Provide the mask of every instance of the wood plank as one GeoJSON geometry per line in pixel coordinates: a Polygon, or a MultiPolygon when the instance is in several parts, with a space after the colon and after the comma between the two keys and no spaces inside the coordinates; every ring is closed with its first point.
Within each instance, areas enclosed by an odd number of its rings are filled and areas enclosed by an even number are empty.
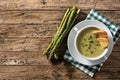
{"type": "Polygon", "coordinates": [[[43,51],[43,49],[45,49],[48,45],[50,42],[52,37],[42,37],[40,38],[31,39],[23,38],[1,38],[0,41],[0,51],[6,51],[4,52],[9,51],[43,51]]]}
{"type": "Polygon", "coordinates": [[[120,51],[115,52],[117,51],[112,51],[112,52],[108,58],[105,62],[103,66],[103,68],[107,68],[120,67],[120,62],[119,64],[120,59],[119,55],[120,57],[120,51]]]}
{"type": "Polygon", "coordinates": [[[42,51],[27,52],[23,52],[15,51],[17,52],[13,51],[15,52],[0,52],[0,65],[50,65],[49,61],[47,59],[45,55],[44,57],[42,51]]]}
{"type": "Polygon", "coordinates": [[[51,37],[55,34],[57,30],[58,24],[21,24],[11,25],[7,24],[9,25],[0,25],[0,37],[3,38],[11,38],[9,37],[13,38],[15,37],[24,38],[32,38],[47,37],[51,37]]]}
{"type": "Polygon", "coordinates": [[[120,50],[120,38],[115,44],[113,47],[113,51],[120,51],[119,48],[120,50]]]}
{"type": "MultiPolygon", "coordinates": [[[[22,80],[20,79],[25,80],[38,80],[42,79],[47,80],[45,79],[52,80],[65,80],[63,79],[68,80],[73,79],[77,80],[82,79],[91,79],[93,78],[89,77],[84,73],[76,69],[72,66],[66,66],[62,65],[60,66],[0,66],[0,79],[3,80],[3,79],[6,80],[22,80]]],[[[116,80],[120,78],[120,76],[118,76],[120,73],[120,72],[119,68],[105,68],[103,69],[95,75],[95,79],[100,80],[101,80],[101,76],[103,80],[107,80],[116,79],[116,80]]]]}
{"type": "Polygon", "coordinates": [[[52,23],[60,23],[60,19],[61,20],[63,15],[65,11],[60,11],[62,12],[58,11],[2,11],[0,14],[0,22],[1,24],[5,24],[9,23],[7,24],[15,23],[13,24],[17,23],[21,24],[19,23],[28,24],[26,23],[34,24],[38,24],[43,23],[41,24],[46,23],[44,24],[52,23]]]}
{"type": "MultiPolygon", "coordinates": [[[[53,24],[51,23],[59,24],[62,19],[63,15],[64,15],[65,11],[2,11],[0,14],[0,24],[50,24],[48,23],[53,24]]],[[[99,11],[101,14],[105,16],[112,21],[117,23],[120,24],[120,16],[117,15],[120,15],[120,11],[99,11]]],[[[80,15],[78,21],[84,20],[89,12],[90,11],[86,11],[82,10],[80,15]]]]}
{"type": "Polygon", "coordinates": [[[3,10],[27,10],[25,9],[30,10],[30,9],[45,10],[64,10],[62,9],[66,10],[65,9],[74,5],[85,10],[88,10],[93,8],[101,10],[101,9],[104,10],[111,10],[109,9],[114,10],[120,10],[120,1],[118,0],[106,0],[108,1],[104,0],[98,0],[100,1],[92,0],[70,0],[72,1],[64,0],[0,0],[0,9],[3,10]],[[112,5],[109,4],[113,3],[112,4],[112,5]]]}
{"type": "Polygon", "coordinates": [[[119,80],[120,78],[120,76],[117,75],[120,75],[120,70],[118,69],[117,71],[117,68],[106,68],[102,67],[104,68],[99,72],[97,72],[95,76],[96,76],[98,80],[99,79],[103,78],[101,79],[108,78],[106,79],[104,80],[119,80]]]}
{"type": "Polygon", "coordinates": [[[1,66],[0,67],[0,79],[3,80],[4,79],[5,80],[9,80],[7,79],[12,80],[34,80],[41,79],[45,79],[49,78],[47,79],[51,78],[51,72],[47,70],[50,70],[50,67],[48,66],[15,66],[17,67],[13,66],[3,66],[5,67],[1,66]]]}
{"type": "MultiPolygon", "coordinates": [[[[44,51],[40,50],[39,51],[29,52],[16,51],[4,52],[0,52],[0,65],[51,65],[49,61],[47,60],[46,56],[43,56],[42,53],[44,51]]],[[[120,62],[119,64],[120,58],[120,52],[113,51],[110,56],[104,64],[104,67],[107,68],[116,68],[120,67],[120,62]]],[[[64,60],[63,59],[61,63],[61,60],[59,64],[60,65],[64,63],[64,60]]],[[[61,54],[63,54],[63,51],[58,52],[61,54]]],[[[66,64],[66,66],[70,66],[68,65],[66,64]]]]}

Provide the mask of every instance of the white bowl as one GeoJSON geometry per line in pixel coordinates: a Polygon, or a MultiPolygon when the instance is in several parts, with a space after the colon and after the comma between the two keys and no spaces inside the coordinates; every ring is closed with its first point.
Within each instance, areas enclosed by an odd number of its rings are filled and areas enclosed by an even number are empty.
{"type": "Polygon", "coordinates": [[[113,48],[113,38],[111,33],[109,29],[102,23],[96,20],[86,20],[82,21],[75,25],[70,32],[69,37],[68,35],[68,39],[67,46],[68,44],[68,49],[72,57],[77,61],[83,64],[88,65],[95,65],[105,61],[107,59],[111,52],[113,48]],[[78,36],[82,30],[83,30],[90,27],[93,26],[99,29],[106,31],[108,35],[108,40],[109,38],[110,43],[108,47],[109,48],[106,48],[104,52],[99,56],[95,58],[89,58],[84,56],[78,51],[76,43],[78,43],[76,41],[78,36]]]}
{"type": "MultiPolygon", "coordinates": [[[[79,51],[80,55],[85,58],[89,60],[96,60],[101,58],[104,57],[108,50],[108,48],[105,49],[103,53],[99,56],[94,58],[90,58],[82,55],[80,52],[77,47],[77,39],[79,34],[81,34],[81,30],[82,31],[87,28],[92,28],[90,27],[94,28],[92,27],[97,28],[101,30],[103,29],[101,28],[100,28],[95,25],[89,25],[87,26],[86,26],[78,31],[77,32],[76,37],[75,35],[74,45],[75,43],[75,48],[78,52],[79,51]]],[[[109,40],[111,39],[109,38],[108,38],[109,40]]],[[[108,47],[109,47],[109,46],[108,45],[108,47]]]]}

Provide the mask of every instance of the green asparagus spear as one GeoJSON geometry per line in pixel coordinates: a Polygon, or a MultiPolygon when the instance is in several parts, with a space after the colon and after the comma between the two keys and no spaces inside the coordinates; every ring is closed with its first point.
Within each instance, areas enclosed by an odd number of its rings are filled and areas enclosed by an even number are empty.
{"type": "Polygon", "coordinates": [[[56,33],[55,38],[54,38],[52,46],[50,48],[51,51],[54,46],[55,44],[56,46],[56,42],[59,38],[61,34],[61,32],[62,34],[65,28],[66,30],[66,23],[68,19],[71,12],[71,11],[67,12],[69,13],[67,14],[65,19],[58,33],[56,33]]]}
{"type": "MultiPolygon", "coordinates": [[[[56,44],[55,50],[57,50],[61,44],[64,38],[66,35],[68,33],[71,27],[69,27],[68,29],[65,30],[65,32],[63,33],[63,35],[61,35],[61,38],[59,38],[59,40],[58,40],[58,44],[56,44]],[[62,36],[65,35],[65,36],[62,36]]],[[[77,18],[80,12],[80,9],[77,10],[76,14],[75,14],[75,16],[71,24],[71,25],[68,26],[72,26],[77,18]]],[[[54,53],[50,55],[49,59],[51,59],[52,55],[55,55],[55,56],[53,56],[55,59],[58,59],[59,58],[59,56],[57,56],[57,53],[54,53]],[[57,57],[57,58],[56,58],[57,57]]],[[[55,51],[54,51],[55,52],[55,51]]]]}
{"type": "Polygon", "coordinates": [[[70,30],[74,23],[79,14],[80,10],[79,8],[76,13],[76,8],[74,7],[71,9],[67,9],[67,10],[64,16],[58,29],[53,39],[52,40],[52,41],[48,47],[44,52],[43,54],[49,55],[48,56],[50,60],[53,56],[56,60],[57,59],[59,58],[58,53],[58,51],[57,51],[62,42],[67,34],[70,30]]]}
{"type": "Polygon", "coordinates": [[[55,49],[56,51],[58,47],[59,47],[66,35],[69,31],[74,23],[76,19],[77,18],[80,11],[80,8],[76,13],[76,8],[74,7],[73,6],[72,11],[67,23],[66,28],[62,34],[57,41],[56,44],[52,50],[50,54],[49,58],[50,60],[53,54],[57,55],[54,53],[56,52],[55,49]],[[75,15],[75,16],[74,17],[74,15],[75,15]]]}
{"type": "Polygon", "coordinates": [[[59,32],[60,29],[61,32],[61,28],[64,23],[65,22],[67,21],[65,21],[67,16],[69,13],[70,9],[68,8],[61,22],[59,29],[58,28],[57,32],[53,39],[52,40],[52,41],[49,45],[47,49],[43,52],[43,56],[44,54],[48,54],[54,42],[56,37],[59,32]]]}

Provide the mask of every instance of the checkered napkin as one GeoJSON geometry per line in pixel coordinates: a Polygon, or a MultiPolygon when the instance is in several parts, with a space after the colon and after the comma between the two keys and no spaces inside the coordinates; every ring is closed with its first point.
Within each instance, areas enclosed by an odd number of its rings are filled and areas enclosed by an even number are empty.
{"type": "MultiPolygon", "coordinates": [[[[113,36],[113,39],[114,43],[117,41],[120,36],[120,26],[114,23],[109,20],[104,16],[97,12],[96,10],[92,9],[88,15],[86,19],[87,20],[97,20],[103,23],[108,27],[111,32],[113,36]]],[[[90,66],[79,63],[73,59],[68,50],[66,50],[66,52],[64,56],[64,59],[68,62],[69,62],[78,69],[90,76],[93,77],[95,73],[96,72],[100,71],[101,67],[102,67],[103,63],[97,64],[99,65],[94,65],[90,66]]]]}

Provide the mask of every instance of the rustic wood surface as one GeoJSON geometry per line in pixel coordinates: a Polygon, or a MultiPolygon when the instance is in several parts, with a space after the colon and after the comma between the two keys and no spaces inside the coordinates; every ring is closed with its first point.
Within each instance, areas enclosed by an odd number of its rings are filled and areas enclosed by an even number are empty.
{"type": "MultiPolygon", "coordinates": [[[[47,47],[56,31],[63,16],[67,8],[72,6],[74,5],[81,9],[82,11],[78,19],[78,21],[84,20],[86,16],[92,8],[94,8],[107,17],[113,21],[120,25],[120,0],[0,0],[0,80],[95,80],[120,80],[120,40],[117,42],[110,56],[106,62],[99,73],[98,71],[93,79],[82,72],[78,70],[68,63],[62,60],[59,64],[54,65],[49,62],[46,58],[46,57],[42,55],[43,50],[47,47]]],[[[66,44],[66,39],[63,43],[62,48],[60,51],[60,53],[64,52],[67,47],[66,44]]]]}

